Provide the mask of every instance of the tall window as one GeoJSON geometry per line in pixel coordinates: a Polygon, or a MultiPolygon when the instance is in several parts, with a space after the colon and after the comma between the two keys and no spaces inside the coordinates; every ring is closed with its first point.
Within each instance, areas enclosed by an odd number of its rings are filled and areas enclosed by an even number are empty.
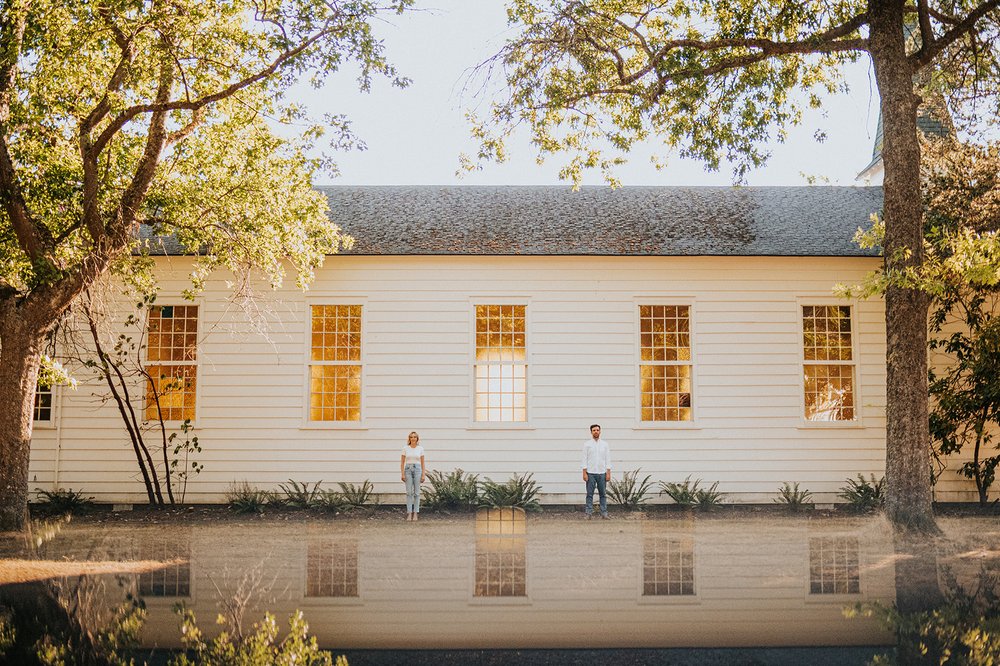
{"type": "Polygon", "coordinates": [[[691,421],[693,417],[692,407],[690,307],[685,305],[639,305],[640,333],[640,366],[641,420],[651,422],[676,421],[691,421]]]}
{"type": "Polygon", "coordinates": [[[147,348],[146,354],[149,379],[147,386],[145,416],[148,421],[161,417],[165,420],[194,420],[197,384],[198,305],[182,306],[154,306],[149,311],[147,348]]]}
{"type": "Polygon", "coordinates": [[[518,507],[482,509],[478,510],[475,525],[476,540],[475,561],[475,597],[526,597],[526,518],[524,510],[518,507]]]}
{"type": "Polygon", "coordinates": [[[181,534],[166,538],[155,537],[138,540],[137,559],[159,561],[161,565],[138,575],[138,591],[141,597],[189,597],[191,588],[190,535],[181,534]]]}
{"type": "Polygon", "coordinates": [[[852,421],[856,419],[855,387],[855,362],[853,356],[853,343],[851,307],[840,305],[823,306],[802,306],[804,358],[804,418],[809,421],[852,421]]]}
{"type": "Polygon", "coordinates": [[[35,423],[51,423],[53,416],[53,391],[52,387],[43,387],[39,385],[36,389],[34,401],[33,419],[35,423]]]}
{"type": "Polygon", "coordinates": [[[693,540],[688,538],[645,537],[643,544],[643,596],[673,596],[694,595],[694,557],[693,540]]]}
{"type": "Polygon", "coordinates": [[[338,541],[331,539],[317,539],[307,542],[306,597],[358,597],[358,544],[356,540],[338,541]]]}
{"type": "Polygon", "coordinates": [[[479,422],[526,422],[527,377],[525,319],[526,305],[476,305],[475,405],[475,420],[479,422]]]}
{"type": "Polygon", "coordinates": [[[313,305],[311,309],[311,344],[309,420],[350,422],[361,420],[361,386],[362,366],[361,361],[362,305],[313,305]]]}

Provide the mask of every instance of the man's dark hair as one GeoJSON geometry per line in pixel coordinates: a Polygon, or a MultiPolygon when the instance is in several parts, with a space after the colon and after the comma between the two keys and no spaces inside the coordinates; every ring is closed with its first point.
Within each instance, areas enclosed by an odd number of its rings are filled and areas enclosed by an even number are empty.
{"type": "Polygon", "coordinates": [[[596,427],[599,428],[601,427],[600,424],[592,424],[590,427],[591,430],[596,427]]]}

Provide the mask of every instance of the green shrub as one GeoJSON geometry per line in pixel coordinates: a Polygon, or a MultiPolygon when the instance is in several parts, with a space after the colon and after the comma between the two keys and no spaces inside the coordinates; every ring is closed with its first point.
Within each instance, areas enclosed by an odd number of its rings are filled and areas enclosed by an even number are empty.
{"type": "Polygon", "coordinates": [[[779,496],[772,501],[784,504],[792,511],[797,511],[810,504],[812,493],[807,490],[800,490],[797,481],[793,484],[785,482],[779,490],[779,496]]]}
{"type": "Polygon", "coordinates": [[[374,486],[371,481],[366,480],[359,486],[349,483],[340,482],[338,485],[340,489],[339,494],[343,501],[344,508],[351,509],[355,509],[367,507],[377,507],[381,502],[380,495],[374,492],[374,486]]]}
{"type": "Polygon", "coordinates": [[[422,503],[428,508],[434,510],[472,510],[477,506],[479,495],[479,482],[478,475],[468,474],[461,469],[457,469],[447,475],[439,471],[430,471],[427,476],[430,487],[423,490],[422,503]]]}
{"type": "Polygon", "coordinates": [[[318,506],[322,492],[320,489],[321,481],[318,481],[310,487],[308,483],[300,483],[290,479],[287,484],[279,484],[279,488],[284,495],[280,500],[283,505],[298,509],[309,509],[318,506]]]}
{"type": "Polygon", "coordinates": [[[273,615],[266,613],[262,622],[254,624],[251,630],[244,635],[233,627],[230,631],[224,630],[216,637],[208,641],[197,625],[194,613],[188,609],[182,608],[178,610],[182,618],[182,641],[186,650],[171,659],[168,666],[229,666],[237,664],[245,666],[271,666],[275,664],[301,664],[311,666],[347,666],[347,660],[342,656],[334,659],[332,654],[319,648],[316,638],[308,635],[308,625],[300,610],[289,617],[289,631],[285,637],[279,639],[277,623],[273,615]]]}
{"type": "Polygon", "coordinates": [[[273,492],[262,490],[244,480],[240,482],[233,482],[226,491],[225,498],[228,505],[238,513],[262,513],[266,505],[275,503],[276,497],[273,492]]]}
{"type": "Polygon", "coordinates": [[[515,474],[505,483],[497,483],[487,478],[480,483],[480,489],[479,506],[488,508],[517,507],[527,510],[540,511],[541,507],[536,497],[541,488],[533,479],[533,475],[529,473],[522,476],[515,474]]]}
{"type": "Polygon", "coordinates": [[[701,478],[691,482],[689,475],[682,483],[668,482],[660,482],[660,494],[667,494],[677,505],[685,507],[697,507],[703,510],[709,510],[721,504],[726,493],[717,490],[719,482],[715,482],[708,488],[700,488],[701,478]]]}
{"type": "Polygon", "coordinates": [[[85,497],[83,490],[75,491],[70,488],[64,489],[60,488],[53,491],[47,491],[40,489],[36,489],[36,495],[40,510],[44,513],[53,514],[75,513],[93,507],[93,497],[85,497]]]}
{"type": "Polygon", "coordinates": [[[333,490],[322,490],[316,499],[316,506],[326,511],[334,513],[341,511],[347,508],[347,503],[344,497],[340,492],[333,490]]]}
{"type": "Polygon", "coordinates": [[[609,484],[608,493],[612,501],[623,507],[630,509],[635,509],[646,503],[652,485],[651,476],[647,474],[640,482],[638,478],[639,470],[624,473],[620,481],[612,477],[609,484]]]}
{"type": "Polygon", "coordinates": [[[859,512],[866,512],[881,508],[884,504],[884,494],[883,490],[884,478],[877,481],[874,475],[870,475],[870,480],[866,480],[862,474],[857,474],[857,481],[847,478],[848,485],[843,486],[838,496],[846,500],[852,509],[859,512]]]}

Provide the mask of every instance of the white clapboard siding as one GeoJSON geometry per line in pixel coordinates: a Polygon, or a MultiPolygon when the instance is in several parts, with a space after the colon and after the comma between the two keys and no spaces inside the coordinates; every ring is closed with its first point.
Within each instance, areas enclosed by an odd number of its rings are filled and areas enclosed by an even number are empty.
{"type": "MultiPolygon", "coordinates": [[[[833,303],[833,284],[857,282],[879,262],[874,258],[676,257],[380,257],[332,256],[304,294],[290,283],[275,292],[260,284],[261,309],[267,321],[267,336],[257,334],[228,298],[224,275],[214,276],[194,302],[200,307],[196,433],[204,450],[195,457],[205,470],[188,480],[186,501],[217,502],[235,479],[270,487],[287,480],[358,483],[369,478],[390,501],[402,499],[398,457],[409,430],[419,431],[430,468],[447,471],[457,468],[501,481],[516,473],[532,472],[549,502],[580,501],[579,454],[590,423],[600,422],[611,445],[615,472],[640,468],[659,482],[701,477],[738,501],[770,502],[783,481],[804,483],[820,501],[834,501],[847,476],[881,474],[884,467],[885,344],[883,304],[878,300],[854,302],[859,423],[846,426],[803,423],[800,303],[833,303]],[[638,303],[690,304],[692,315],[695,423],[656,425],[638,422],[638,303]],[[363,421],[350,424],[313,424],[306,420],[310,304],[361,304],[363,308],[363,421]],[[527,304],[528,424],[473,424],[474,304],[527,304]]],[[[100,404],[101,386],[88,382],[76,391],[58,390],[54,426],[35,430],[30,469],[34,486],[79,488],[103,501],[144,501],[129,441],[113,403],[100,404]]],[[[182,305],[190,258],[159,258],[161,287],[158,305],[182,305]]],[[[969,490],[960,479],[949,488],[969,490]]]]}

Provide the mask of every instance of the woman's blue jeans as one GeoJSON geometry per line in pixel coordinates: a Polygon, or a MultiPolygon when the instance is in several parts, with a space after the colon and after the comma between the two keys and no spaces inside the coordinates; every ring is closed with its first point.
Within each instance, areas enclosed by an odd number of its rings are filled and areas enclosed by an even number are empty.
{"type": "Polygon", "coordinates": [[[404,466],[404,478],[406,489],[406,504],[408,513],[419,513],[420,507],[420,481],[422,474],[422,469],[420,463],[409,463],[404,466]]]}

